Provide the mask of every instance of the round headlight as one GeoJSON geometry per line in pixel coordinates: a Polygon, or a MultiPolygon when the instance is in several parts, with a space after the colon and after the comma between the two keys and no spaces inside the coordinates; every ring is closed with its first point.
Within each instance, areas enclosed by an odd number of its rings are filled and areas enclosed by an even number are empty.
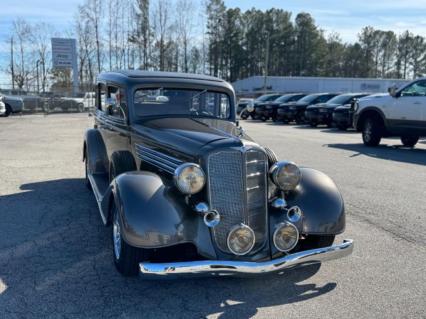
{"type": "Polygon", "coordinates": [[[277,225],[277,227],[273,235],[273,241],[275,246],[279,251],[283,252],[287,252],[294,248],[297,245],[299,237],[299,233],[296,227],[292,224],[288,222],[284,222],[277,225]]]}
{"type": "Polygon", "coordinates": [[[270,170],[271,177],[273,182],[282,190],[287,191],[293,190],[297,187],[300,182],[301,178],[301,172],[297,165],[291,162],[280,161],[274,164],[270,170]]]}
{"type": "Polygon", "coordinates": [[[200,191],[204,187],[205,183],[205,175],[203,171],[199,165],[191,163],[185,163],[176,168],[174,175],[174,181],[176,186],[182,193],[187,194],[194,194],[200,191]]]}
{"type": "Polygon", "coordinates": [[[227,240],[227,244],[229,249],[233,254],[238,255],[244,255],[251,251],[255,243],[255,235],[252,229],[248,225],[241,224],[236,226],[232,228],[228,235],[227,240]]]}

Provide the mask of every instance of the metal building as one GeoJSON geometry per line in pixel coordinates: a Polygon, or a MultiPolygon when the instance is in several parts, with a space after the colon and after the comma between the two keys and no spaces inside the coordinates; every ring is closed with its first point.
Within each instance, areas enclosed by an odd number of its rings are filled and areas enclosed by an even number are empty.
{"type": "Polygon", "coordinates": [[[400,86],[410,82],[409,80],[393,79],[354,78],[309,77],[287,77],[269,76],[265,78],[264,76],[254,76],[244,79],[238,80],[232,84],[238,96],[255,96],[267,92],[287,93],[294,92],[312,93],[325,92],[362,92],[375,93],[386,92],[389,87],[393,85],[400,86]]]}

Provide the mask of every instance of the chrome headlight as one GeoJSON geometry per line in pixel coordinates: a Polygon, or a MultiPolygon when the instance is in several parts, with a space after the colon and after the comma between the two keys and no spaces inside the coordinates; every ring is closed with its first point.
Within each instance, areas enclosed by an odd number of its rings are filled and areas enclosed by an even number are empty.
{"type": "Polygon", "coordinates": [[[288,191],[294,190],[299,184],[301,179],[301,172],[297,165],[291,162],[282,161],[274,164],[270,169],[270,173],[272,180],[281,190],[288,191]]]}
{"type": "Polygon", "coordinates": [[[192,163],[185,163],[176,168],[174,175],[174,182],[177,188],[184,194],[194,194],[200,191],[204,187],[205,183],[205,175],[203,171],[199,165],[192,163]]]}
{"type": "Polygon", "coordinates": [[[248,225],[240,224],[242,225],[237,225],[232,228],[228,235],[227,240],[227,244],[229,249],[233,254],[238,255],[244,255],[251,251],[255,243],[255,235],[252,229],[248,225]]]}
{"type": "Polygon", "coordinates": [[[296,227],[292,224],[288,222],[284,222],[277,225],[277,227],[273,235],[273,241],[275,246],[279,251],[283,252],[287,252],[294,248],[297,244],[299,239],[299,233],[296,227]]]}

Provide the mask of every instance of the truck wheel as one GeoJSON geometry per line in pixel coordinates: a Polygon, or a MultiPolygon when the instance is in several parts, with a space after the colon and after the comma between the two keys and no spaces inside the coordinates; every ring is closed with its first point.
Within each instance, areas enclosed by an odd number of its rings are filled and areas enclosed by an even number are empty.
{"type": "Polygon", "coordinates": [[[78,110],[80,113],[84,112],[84,106],[81,102],[79,105],[78,103],[78,110]]]}
{"type": "Polygon", "coordinates": [[[267,120],[268,119],[264,116],[260,116],[262,117],[260,118],[262,122],[266,122],[267,120]]]}
{"type": "Polygon", "coordinates": [[[118,210],[114,202],[113,201],[112,208],[112,232],[112,242],[113,258],[116,269],[124,276],[136,276],[139,272],[139,263],[147,258],[147,252],[146,250],[130,246],[124,240],[122,236],[121,227],[118,210]]]}
{"type": "Polygon", "coordinates": [[[277,120],[276,116],[272,116],[272,122],[275,122],[273,123],[277,122],[277,120]]]}
{"type": "Polygon", "coordinates": [[[417,143],[419,139],[419,136],[402,136],[401,139],[402,144],[407,147],[414,147],[417,143]]]}
{"type": "Polygon", "coordinates": [[[363,143],[367,146],[378,146],[380,142],[382,135],[382,127],[381,123],[377,120],[373,118],[367,118],[364,122],[362,131],[362,135],[363,143]]]}
{"type": "Polygon", "coordinates": [[[133,171],[136,170],[136,165],[133,156],[128,152],[114,152],[111,157],[110,172],[109,176],[110,178],[110,182],[115,178],[121,174],[129,171],[133,171]]]}
{"type": "Polygon", "coordinates": [[[314,122],[311,122],[309,123],[311,127],[316,128],[318,124],[314,122]]]}
{"type": "Polygon", "coordinates": [[[8,104],[5,105],[6,110],[4,116],[7,117],[12,113],[12,109],[10,105],[8,104]]]}

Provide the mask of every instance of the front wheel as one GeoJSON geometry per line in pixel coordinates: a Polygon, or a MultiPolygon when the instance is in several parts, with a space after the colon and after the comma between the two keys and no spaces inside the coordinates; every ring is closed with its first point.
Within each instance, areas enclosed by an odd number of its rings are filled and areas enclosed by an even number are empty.
{"type": "Polygon", "coordinates": [[[138,275],[139,271],[139,263],[146,259],[147,252],[143,249],[133,247],[127,244],[124,240],[122,234],[122,230],[118,210],[115,204],[113,204],[112,211],[112,235],[113,257],[115,266],[118,271],[124,276],[134,276],[138,275]]]}
{"type": "Polygon", "coordinates": [[[10,105],[6,104],[5,106],[6,108],[6,112],[5,110],[4,116],[7,117],[12,113],[12,109],[10,105]]]}
{"type": "Polygon", "coordinates": [[[417,143],[419,139],[419,136],[402,136],[401,139],[402,144],[407,147],[414,147],[417,143]]]}
{"type": "Polygon", "coordinates": [[[367,146],[378,146],[381,140],[382,134],[382,128],[380,124],[376,119],[372,118],[367,118],[364,123],[363,127],[362,134],[363,143],[367,146]]]}
{"type": "Polygon", "coordinates": [[[260,118],[262,122],[266,122],[267,120],[268,119],[264,116],[260,116],[262,117],[260,118]]]}
{"type": "Polygon", "coordinates": [[[247,120],[249,115],[247,111],[244,111],[240,113],[240,118],[243,120],[247,120]]]}

